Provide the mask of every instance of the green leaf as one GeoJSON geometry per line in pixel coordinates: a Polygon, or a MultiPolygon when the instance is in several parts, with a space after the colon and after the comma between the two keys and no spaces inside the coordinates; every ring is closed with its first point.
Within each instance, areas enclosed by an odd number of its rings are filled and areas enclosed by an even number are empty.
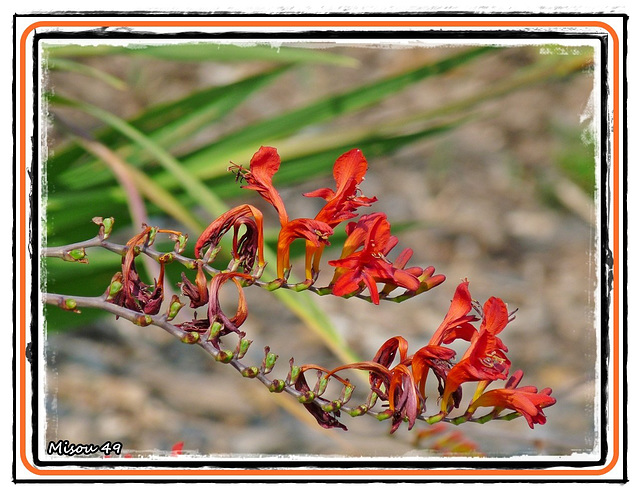
{"type": "Polygon", "coordinates": [[[123,90],[127,89],[127,84],[120,79],[94,67],[88,65],[65,59],[49,59],[47,65],[50,70],[59,70],[75,72],[101,81],[118,90],[123,90]]]}
{"type": "Polygon", "coordinates": [[[357,67],[359,63],[356,59],[329,51],[315,48],[300,48],[288,46],[279,46],[271,43],[239,42],[232,44],[226,44],[211,42],[192,42],[190,43],[167,43],[155,45],[131,44],[126,46],[104,45],[87,46],[79,45],[46,45],[45,48],[50,55],[58,58],[65,57],[78,57],[120,55],[131,55],[183,62],[204,62],[208,61],[229,62],[262,61],[266,62],[327,64],[350,67],[357,67]]]}

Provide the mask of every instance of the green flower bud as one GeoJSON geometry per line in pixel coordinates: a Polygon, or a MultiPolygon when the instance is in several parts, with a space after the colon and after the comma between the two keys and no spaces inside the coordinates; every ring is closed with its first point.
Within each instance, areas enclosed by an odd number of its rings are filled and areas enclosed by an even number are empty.
{"type": "Polygon", "coordinates": [[[139,315],[133,321],[136,325],[144,327],[150,325],[153,321],[151,316],[149,315],[139,315]]]}
{"type": "Polygon", "coordinates": [[[318,381],[316,388],[317,388],[316,393],[320,397],[326,390],[329,380],[329,379],[325,377],[321,377],[318,381]]]}
{"type": "Polygon", "coordinates": [[[250,378],[254,378],[259,374],[259,370],[258,368],[254,366],[255,367],[248,367],[242,370],[241,374],[243,377],[250,378]]]}
{"type": "Polygon", "coordinates": [[[393,412],[390,410],[386,410],[386,411],[378,413],[376,416],[376,417],[379,421],[383,421],[388,419],[392,417],[393,416],[393,412]]]}
{"type": "Polygon", "coordinates": [[[273,291],[278,289],[284,285],[285,281],[282,279],[276,279],[266,284],[265,287],[268,291],[273,291]]]}
{"type": "Polygon", "coordinates": [[[147,241],[146,244],[147,246],[151,246],[155,240],[158,231],[158,227],[151,227],[151,228],[147,237],[147,241]]]}
{"type": "Polygon", "coordinates": [[[207,340],[210,341],[217,340],[218,337],[221,331],[224,327],[223,326],[220,322],[213,322],[210,328],[209,333],[207,340]]]}
{"type": "Polygon", "coordinates": [[[166,253],[158,257],[158,261],[163,264],[167,264],[173,262],[175,258],[175,257],[174,253],[166,253]]]}
{"type": "Polygon", "coordinates": [[[300,367],[291,364],[291,367],[288,379],[288,382],[293,385],[296,383],[300,374],[300,367]]]}
{"type": "Polygon", "coordinates": [[[96,224],[99,225],[99,235],[98,233],[99,238],[103,240],[108,238],[111,234],[114,222],[114,217],[105,218],[99,217],[95,217],[91,220],[96,224]]]}
{"type": "Polygon", "coordinates": [[[181,254],[184,250],[186,246],[188,235],[186,234],[182,234],[181,232],[181,234],[177,236],[176,241],[175,251],[179,254],[181,254]]]}
{"type": "Polygon", "coordinates": [[[222,350],[218,352],[219,353],[215,356],[215,360],[226,364],[230,362],[233,359],[234,355],[232,351],[226,350],[222,350]]]}
{"type": "Polygon", "coordinates": [[[267,351],[265,358],[263,362],[263,372],[265,373],[269,373],[273,368],[275,364],[278,357],[279,356],[275,354],[267,351]]]}
{"type": "Polygon", "coordinates": [[[285,382],[282,380],[278,379],[276,380],[275,380],[270,384],[268,388],[270,392],[277,393],[279,393],[283,391],[285,387],[285,382]]]}
{"type": "Polygon", "coordinates": [[[342,407],[342,402],[339,400],[335,400],[327,404],[324,404],[321,406],[322,410],[329,413],[334,412],[338,410],[342,407]]]}
{"type": "Polygon", "coordinates": [[[311,391],[309,391],[305,393],[298,397],[299,402],[304,404],[313,402],[313,401],[316,397],[316,395],[311,391]]]}
{"type": "Polygon", "coordinates": [[[352,417],[356,417],[364,415],[367,411],[368,409],[366,406],[362,405],[350,411],[349,412],[349,413],[352,417]]]}
{"type": "Polygon", "coordinates": [[[237,357],[238,359],[242,359],[245,355],[249,348],[252,342],[251,340],[245,339],[244,338],[240,340],[237,353],[237,357]]]}
{"type": "Polygon", "coordinates": [[[173,320],[180,310],[185,304],[181,302],[179,298],[175,295],[173,295],[167,311],[167,320],[169,321],[173,320]]]}
{"type": "Polygon", "coordinates": [[[348,385],[343,388],[340,401],[341,400],[343,404],[348,402],[350,399],[355,387],[350,385],[348,385]]]}
{"type": "Polygon", "coordinates": [[[181,339],[182,342],[186,344],[195,344],[199,342],[200,340],[200,335],[198,332],[192,331],[185,333],[185,334],[181,339]]]}
{"type": "Polygon", "coordinates": [[[86,252],[84,248],[78,248],[72,249],[64,252],[62,257],[63,261],[86,263],[90,262],[89,261],[86,255],[86,252]]]}

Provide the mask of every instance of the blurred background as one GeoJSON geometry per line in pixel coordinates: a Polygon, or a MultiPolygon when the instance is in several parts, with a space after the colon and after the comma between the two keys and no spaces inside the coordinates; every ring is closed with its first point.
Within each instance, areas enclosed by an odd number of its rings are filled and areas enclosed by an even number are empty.
{"type": "MultiPolygon", "coordinates": [[[[350,358],[371,359],[384,340],[400,334],[409,341],[410,353],[425,345],[445,315],[458,282],[468,277],[472,297],[482,303],[491,295],[502,298],[517,317],[502,334],[514,370],[524,370],[523,384],[552,388],[558,404],[545,410],[549,423],[531,430],[524,419],[436,428],[420,423],[388,435],[390,423],[342,415],[349,432],[323,430],[291,396],[271,394],[260,384],[244,378],[195,347],[182,344],[155,327],[140,328],[98,312],[66,313],[55,307],[46,308],[46,440],[66,439],[77,444],[119,440],[134,457],[168,452],[177,441],[192,455],[454,456],[457,443],[466,442],[486,456],[589,454],[598,447],[598,293],[597,138],[593,118],[599,91],[594,85],[593,48],[576,45],[467,46],[459,44],[410,44],[393,41],[365,45],[338,41],[273,46],[196,44],[145,46],[52,46],[46,49],[44,88],[47,111],[44,213],[47,246],[56,246],[88,239],[97,233],[92,216],[115,217],[113,240],[124,243],[139,230],[141,218],[162,228],[173,228],[189,233],[188,256],[202,228],[231,205],[250,202],[265,212],[267,239],[274,248],[278,223],[273,209],[252,191],[242,190],[227,169],[230,162],[246,165],[260,145],[277,146],[283,163],[274,180],[292,217],[313,217],[324,202],[301,194],[334,184],[332,170],[335,159],[350,148],[361,148],[370,166],[361,190],[379,201],[364,212],[385,211],[399,242],[391,257],[407,246],[415,251],[409,266],[433,266],[448,279],[435,289],[400,304],[383,302],[378,307],[361,300],[247,288],[249,318],[242,328],[254,342],[244,362],[259,364],[266,344],[280,356],[273,377],[287,377],[289,359],[334,368],[350,358]]],[[[47,292],[92,296],[101,294],[119,267],[119,256],[99,250],[89,250],[89,265],[44,259],[43,286],[47,292]]],[[[344,223],[324,256],[320,285],[332,277],[326,261],[339,257],[344,223]]],[[[303,280],[304,259],[293,257],[292,281],[303,280]]],[[[184,267],[168,265],[168,278],[175,291],[184,267]]],[[[180,316],[190,319],[192,311],[185,307],[180,316]]],[[[140,262],[143,280],[150,281],[140,262]]]]}

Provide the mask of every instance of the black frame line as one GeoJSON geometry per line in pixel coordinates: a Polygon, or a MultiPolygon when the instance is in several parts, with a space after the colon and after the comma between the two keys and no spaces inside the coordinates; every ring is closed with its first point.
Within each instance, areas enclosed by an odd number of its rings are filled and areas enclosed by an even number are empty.
{"type": "MultiPolygon", "coordinates": [[[[37,427],[33,427],[31,443],[34,464],[39,467],[72,466],[97,468],[136,467],[151,466],[161,468],[245,468],[249,469],[290,468],[346,468],[345,473],[348,477],[348,468],[397,468],[416,469],[474,467],[484,469],[542,469],[550,467],[587,467],[604,465],[609,449],[607,437],[607,401],[608,363],[610,356],[608,333],[613,271],[613,256],[608,241],[610,213],[606,208],[611,194],[608,181],[611,151],[609,146],[608,101],[610,89],[607,84],[608,64],[607,35],[569,33],[555,30],[523,32],[513,30],[451,31],[444,29],[436,31],[421,27],[405,31],[360,30],[356,27],[346,27],[344,31],[323,30],[274,33],[227,32],[217,33],[186,32],[161,34],[90,29],[75,33],[59,32],[34,33],[32,52],[34,70],[32,76],[34,92],[33,116],[32,163],[37,165],[40,130],[38,124],[39,80],[39,46],[41,40],[52,39],[166,39],[170,40],[181,39],[215,40],[220,39],[321,39],[429,39],[485,39],[489,40],[512,39],[598,39],[601,47],[601,175],[601,296],[602,300],[601,359],[600,365],[602,390],[600,431],[596,432],[595,438],[600,437],[601,458],[593,461],[514,461],[502,460],[480,461],[431,460],[407,462],[401,458],[376,461],[342,460],[317,460],[275,461],[244,460],[160,461],[125,460],[105,462],[75,458],[68,461],[46,461],[39,458],[37,427]]],[[[152,13],[153,17],[296,17],[300,15],[307,17],[457,17],[471,14],[446,12],[447,13],[323,14],[257,14],[152,13]]],[[[32,252],[31,323],[31,343],[34,349],[38,348],[40,333],[38,302],[40,286],[38,263],[41,259],[32,252]]],[[[624,211],[623,218],[623,245],[627,246],[627,183],[626,179],[627,147],[626,106],[622,112],[624,125],[620,130],[623,134],[624,152],[619,163],[625,178],[623,184],[624,211]]],[[[38,375],[41,356],[34,352],[29,360],[32,371],[32,422],[37,426],[39,409],[38,375]]],[[[34,240],[39,238],[39,208],[37,192],[32,190],[29,199],[31,211],[29,239],[31,248],[34,240]]],[[[18,153],[15,125],[16,109],[16,84],[14,78],[14,140],[13,203],[15,211],[17,203],[17,178],[15,173],[18,153]]],[[[623,360],[627,362],[627,286],[621,288],[624,318],[622,325],[624,340],[623,360]]],[[[627,97],[626,74],[626,38],[627,20],[624,16],[623,73],[623,102],[627,97]]],[[[129,12],[125,14],[92,12],[82,13],[83,17],[103,17],[107,15],[133,17],[150,13],[129,12]]],[[[14,16],[14,45],[16,37],[15,17],[59,17],[73,14],[48,13],[14,16]]],[[[474,14],[473,17],[529,17],[533,14],[474,14]]],[[[39,183],[39,170],[27,170],[33,185],[39,183]]],[[[624,471],[626,480],[626,457],[627,437],[625,428],[623,442],[624,471]]],[[[616,13],[587,16],[576,14],[583,18],[622,17],[616,13]]],[[[627,397],[626,368],[621,381],[625,405],[627,397]]],[[[13,228],[13,255],[16,256],[16,219],[14,215],[13,228]]],[[[572,17],[569,13],[543,14],[534,17],[572,17]]],[[[547,482],[571,482],[572,480],[532,480],[521,481],[547,482]]],[[[14,294],[13,315],[17,325],[16,299],[14,294]]],[[[627,276],[626,263],[621,259],[625,281],[627,276]]],[[[13,365],[14,384],[16,377],[16,365],[14,352],[13,365]]],[[[13,269],[14,288],[17,284],[15,263],[13,269]]],[[[260,482],[282,482],[283,480],[266,480],[260,477],[260,482]]],[[[237,481],[248,481],[240,472],[237,481]]],[[[623,418],[626,426],[627,412],[623,406],[623,418]]],[[[14,399],[14,431],[17,406],[14,399]]],[[[221,483],[236,479],[225,476],[221,483]]],[[[17,344],[16,332],[14,332],[14,351],[17,344]]],[[[114,479],[100,480],[110,482],[123,481],[114,479]]],[[[331,477],[323,477],[322,481],[331,481],[331,477]]],[[[463,482],[479,481],[465,478],[463,482]]],[[[419,480],[425,484],[433,480],[419,480]]],[[[340,478],[341,483],[351,481],[340,478]]],[[[14,75],[16,70],[16,62],[14,58],[14,75]]]]}

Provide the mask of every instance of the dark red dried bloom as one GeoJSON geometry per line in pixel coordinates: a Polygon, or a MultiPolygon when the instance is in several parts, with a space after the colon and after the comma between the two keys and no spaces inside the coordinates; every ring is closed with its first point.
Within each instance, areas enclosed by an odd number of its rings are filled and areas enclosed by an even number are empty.
{"type": "MultiPolygon", "coordinates": [[[[309,413],[315,418],[319,425],[326,429],[338,428],[347,431],[347,427],[336,419],[341,414],[338,410],[331,412],[327,412],[322,409],[322,407],[314,402],[313,402],[303,404],[309,413]]],[[[303,373],[300,373],[295,384],[295,389],[305,394],[311,391],[311,390],[305,378],[303,373]]]]}

